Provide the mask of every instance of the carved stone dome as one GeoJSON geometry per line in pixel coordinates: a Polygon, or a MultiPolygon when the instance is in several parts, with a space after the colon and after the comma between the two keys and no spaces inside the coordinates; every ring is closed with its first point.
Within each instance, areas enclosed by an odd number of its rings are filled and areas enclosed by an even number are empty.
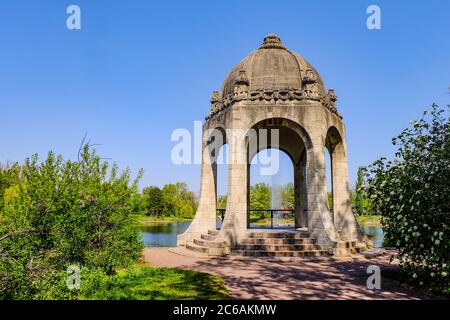
{"type": "Polygon", "coordinates": [[[242,101],[249,103],[283,103],[287,101],[315,101],[320,103],[331,112],[342,118],[336,107],[337,96],[333,89],[327,91],[319,74],[305,59],[285,47],[278,36],[274,34],[269,34],[264,39],[263,43],[260,47],[245,58],[236,66],[231,71],[227,76],[222,87],[222,92],[214,91],[210,99],[211,104],[210,111],[204,119],[208,120],[220,114],[235,103],[242,101]]]}
{"type": "Polygon", "coordinates": [[[222,96],[225,97],[234,93],[234,87],[237,82],[247,81],[249,85],[249,91],[282,89],[297,90],[301,90],[303,82],[309,78],[313,78],[318,84],[318,92],[321,96],[326,94],[326,89],[320,76],[314,68],[303,58],[299,55],[287,49],[282,43],[279,37],[272,33],[265,37],[263,43],[257,50],[253,52],[236,65],[226,77],[222,87],[222,96]]]}

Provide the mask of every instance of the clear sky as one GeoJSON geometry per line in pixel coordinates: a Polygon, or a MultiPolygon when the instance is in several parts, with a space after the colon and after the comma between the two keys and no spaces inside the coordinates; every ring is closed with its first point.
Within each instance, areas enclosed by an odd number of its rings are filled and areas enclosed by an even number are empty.
{"type": "Polygon", "coordinates": [[[213,90],[220,89],[223,79],[231,68],[260,45],[264,36],[271,32],[277,33],[288,48],[300,54],[318,70],[328,88],[333,87],[339,97],[338,108],[346,123],[350,181],[355,181],[357,167],[372,162],[382,155],[392,155],[391,138],[408,125],[409,121],[419,117],[422,109],[434,102],[443,105],[449,103],[450,67],[450,1],[254,1],[169,1],[77,0],[29,1],[2,1],[0,8],[0,111],[0,162],[21,160],[33,153],[44,155],[50,150],[74,158],[83,135],[87,133],[102,157],[114,159],[122,167],[128,166],[135,172],[140,168],[146,169],[142,185],[162,185],[169,182],[185,181],[195,190],[199,189],[200,165],[174,165],[171,161],[171,132],[178,127],[193,130],[193,120],[202,120],[209,110],[209,98],[213,90]],[[66,8],[73,3],[81,7],[81,30],[67,30],[66,25],[66,8]],[[368,4],[378,4],[381,9],[382,30],[369,30],[366,26],[368,4]]]}

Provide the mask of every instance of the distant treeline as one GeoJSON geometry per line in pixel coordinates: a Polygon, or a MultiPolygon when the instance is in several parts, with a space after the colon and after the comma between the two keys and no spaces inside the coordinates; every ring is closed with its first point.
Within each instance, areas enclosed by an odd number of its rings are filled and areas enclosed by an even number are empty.
{"type": "Polygon", "coordinates": [[[186,183],[178,182],[173,184],[167,184],[162,188],[151,186],[144,188],[141,193],[137,193],[134,197],[133,202],[133,213],[143,214],[147,216],[164,217],[172,216],[188,218],[192,218],[197,210],[198,200],[194,192],[189,190],[186,183]]]}
{"type": "MultiPolygon", "coordinates": [[[[197,210],[198,203],[198,199],[195,193],[189,190],[187,184],[183,182],[179,182],[165,185],[161,188],[154,186],[145,187],[141,192],[134,195],[132,201],[132,209],[134,213],[141,214],[148,216],[165,217],[172,216],[188,218],[192,218],[197,210]]],[[[0,167],[0,201],[0,210],[5,202],[15,195],[16,190],[15,186],[19,181],[20,164],[8,164],[0,167]]],[[[350,191],[350,201],[354,212],[360,215],[374,214],[369,201],[362,190],[365,182],[363,168],[359,168],[357,181],[354,189],[350,191]]],[[[271,186],[265,183],[258,183],[250,187],[250,208],[256,210],[266,210],[271,209],[273,192],[271,186]]],[[[288,183],[278,188],[278,209],[294,209],[295,202],[294,189],[294,183],[288,183]]],[[[225,209],[227,199],[226,195],[219,195],[217,201],[217,209],[225,209]]],[[[328,199],[329,207],[333,208],[332,199],[332,193],[328,191],[328,199]]]]}
{"type": "MultiPolygon", "coordinates": [[[[265,183],[258,183],[250,187],[250,208],[253,210],[266,210],[271,209],[272,203],[272,197],[273,195],[272,188],[269,184],[265,183]]],[[[293,183],[288,183],[277,189],[278,194],[278,198],[280,209],[294,209],[294,187],[293,183]]],[[[227,196],[221,194],[218,198],[217,209],[226,209],[227,196]]]]}
{"type": "MultiPolygon", "coordinates": [[[[277,197],[277,204],[278,208],[272,208],[272,197],[274,193],[271,186],[266,183],[258,183],[250,187],[250,209],[255,210],[284,209],[295,209],[295,204],[294,183],[288,183],[278,188],[275,193],[277,197]]],[[[370,202],[364,194],[363,190],[364,182],[364,175],[363,168],[359,168],[358,173],[358,179],[354,190],[349,190],[352,209],[356,214],[361,215],[374,214],[370,204],[370,202]]],[[[226,209],[227,195],[222,195],[218,197],[217,209],[226,209]]],[[[328,191],[328,202],[329,208],[333,208],[332,197],[332,193],[328,191]]]]}

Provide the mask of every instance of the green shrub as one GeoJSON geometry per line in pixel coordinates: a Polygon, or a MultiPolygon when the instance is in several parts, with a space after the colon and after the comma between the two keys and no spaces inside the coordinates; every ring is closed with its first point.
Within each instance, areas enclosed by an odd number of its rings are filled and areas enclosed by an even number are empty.
{"type": "Polygon", "coordinates": [[[0,238],[0,299],[32,299],[70,297],[76,293],[70,292],[64,284],[67,277],[66,269],[70,265],[78,265],[87,274],[94,273],[113,274],[117,268],[132,264],[141,255],[142,245],[138,231],[129,215],[131,211],[130,201],[137,190],[137,183],[143,173],[134,181],[130,183],[130,172],[127,170],[119,174],[116,164],[111,167],[85,145],[81,151],[77,161],[64,160],[50,152],[44,163],[39,163],[37,154],[26,160],[20,171],[21,180],[14,195],[8,198],[8,204],[1,209],[0,238]]]}
{"type": "MultiPolygon", "coordinates": [[[[20,167],[17,163],[13,163],[15,164],[0,165],[0,210],[1,210],[4,204],[4,199],[3,194],[4,196],[5,191],[18,184],[20,180],[20,167]]],[[[9,194],[10,193],[14,190],[9,190],[9,194]]]]}
{"type": "Polygon", "coordinates": [[[404,130],[399,136],[393,139],[393,144],[398,146],[395,159],[391,161],[382,158],[371,165],[367,172],[368,182],[366,186],[366,191],[375,210],[381,213],[383,228],[385,232],[386,243],[393,245],[398,249],[398,256],[402,270],[420,284],[444,288],[449,288],[450,259],[450,126],[447,106],[447,116],[444,110],[433,104],[431,112],[431,120],[426,117],[426,110],[421,120],[412,122],[412,127],[404,130]]]}

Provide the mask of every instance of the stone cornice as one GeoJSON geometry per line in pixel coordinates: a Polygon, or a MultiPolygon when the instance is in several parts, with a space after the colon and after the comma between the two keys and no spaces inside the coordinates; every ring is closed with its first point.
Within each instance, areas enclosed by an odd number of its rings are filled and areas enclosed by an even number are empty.
{"type": "Polygon", "coordinates": [[[286,89],[261,89],[248,92],[244,92],[240,91],[233,94],[229,94],[223,98],[219,96],[218,92],[213,92],[214,99],[211,99],[211,110],[208,114],[205,119],[208,120],[215,117],[232,106],[235,102],[244,101],[254,102],[256,101],[278,103],[276,102],[295,101],[315,101],[319,102],[327,109],[341,118],[343,117],[337,112],[336,103],[337,98],[333,89],[329,90],[326,96],[316,93],[307,92],[297,89],[284,88],[286,89]]]}

